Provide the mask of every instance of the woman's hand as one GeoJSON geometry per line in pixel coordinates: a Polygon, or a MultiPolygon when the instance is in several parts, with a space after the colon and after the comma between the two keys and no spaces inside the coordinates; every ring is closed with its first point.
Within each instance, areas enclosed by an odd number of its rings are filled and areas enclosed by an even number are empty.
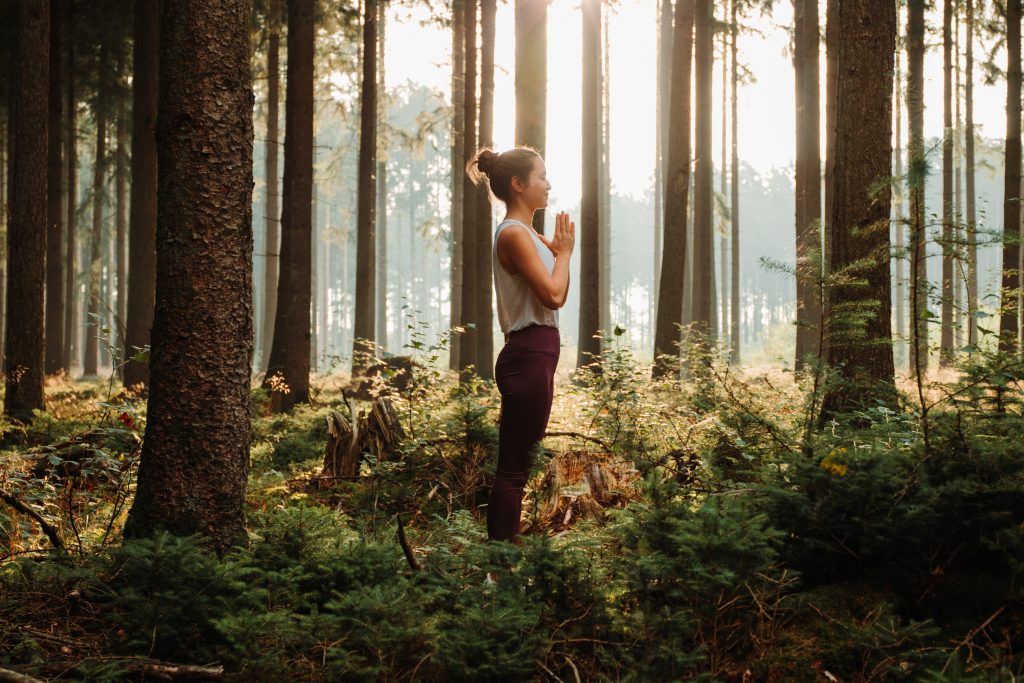
{"type": "Polygon", "coordinates": [[[559,256],[569,257],[574,249],[575,239],[575,225],[569,218],[568,214],[564,211],[556,214],[555,219],[555,230],[553,238],[549,240],[543,235],[538,234],[539,239],[546,245],[556,258],[559,256]]]}

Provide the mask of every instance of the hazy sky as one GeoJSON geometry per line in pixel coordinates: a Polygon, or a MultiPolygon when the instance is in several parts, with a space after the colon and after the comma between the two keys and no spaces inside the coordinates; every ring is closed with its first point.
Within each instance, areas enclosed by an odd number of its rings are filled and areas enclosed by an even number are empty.
{"type": "MultiPolygon", "coordinates": [[[[612,186],[621,193],[643,195],[653,180],[656,59],[656,0],[621,0],[610,16],[612,186]]],[[[772,16],[748,16],[744,24],[756,30],[740,35],[740,60],[748,65],[758,81],[740,86],[739,137],[741,159],[760,170],[789,166],[793,162],[794,134],[793,71],[787,48],[788,38],[785,28],[791,24],[792,8],[790,2],[777,2],[772,16]]],[[[568,208],[578,201],[580,190],[581,61],[579,0],[553,0],[549,6],[548,148],[546,158],[554,208],[568,208]]],[[[451,33],[421,24],[419,11],[395,10],[387,30],[387,75],[390,85],[411,80],[449,92],[451,33]]],[[[495,144],[500,150],[511,146],[514,127],[514,35],[512,2],[498,4],[495,89],[495,144]]],[[[976,70],[975,120],[983,135],[1000,138],[1005,132],[1005,85],[983,86],[976,70]]],[[[942,45],[935,45],[926,52],[925,137],[940,136],[942,128],[942,45]]],[[[720,146],[721,75],[716,63],[714,107],[714,148],[717,162],[720,146]]],[[[929,25],[941,25],[938,11],[928,15],[929,25]]],[[[976,47],[976,62],[982,56],[976,47]]]]}

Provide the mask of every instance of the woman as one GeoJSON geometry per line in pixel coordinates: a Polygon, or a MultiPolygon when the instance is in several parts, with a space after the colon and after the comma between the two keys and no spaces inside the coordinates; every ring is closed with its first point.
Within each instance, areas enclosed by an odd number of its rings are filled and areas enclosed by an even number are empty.
{"type": "Polygon", "coordinates": [[[556,214],[554,236],[550,241],[531,228],[534,212],[547,206],[550,188],[543,159],[534,149],[519,147],[500,154],[483,148],[467,166],[467,173],[476,185],[486,181],[491,194],[506,205],[505,219],[496,227],[492,258],[499,324],[507,340],[496,360],[495,377],[502,398],[497,471],[487,507],[488,538],[517,542],[523,491],[532,462],[533,450],[545,433],[553,398],[553,377],[559,354],[558,310],[565,304],[569,282],[569,263],[575,240],[575,227],[565,212],[556,214]]]}

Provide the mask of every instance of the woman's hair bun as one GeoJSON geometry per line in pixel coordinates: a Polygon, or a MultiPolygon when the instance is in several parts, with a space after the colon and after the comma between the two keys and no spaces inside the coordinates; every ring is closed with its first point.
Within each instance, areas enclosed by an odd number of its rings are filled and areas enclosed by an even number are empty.
{"type": "Polygon", "coordinates": [[[479,170],[489,176],[491,176],[497,162],[498,156],[495,152],[489,149],[482,149],[479,154],[477,163],[479,170]]]}

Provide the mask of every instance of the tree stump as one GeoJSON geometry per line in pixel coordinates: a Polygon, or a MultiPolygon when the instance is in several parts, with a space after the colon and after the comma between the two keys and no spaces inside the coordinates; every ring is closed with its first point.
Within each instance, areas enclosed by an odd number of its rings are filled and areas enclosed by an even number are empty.
{"type": "Polygon", "coordinates": [[[369,413],[360,409],[353,426],[340,412],[334,411],[326,417],[328,439],[325,449],[324,462],[320,478],[322,486],[328,480],[357,478],[362,454],[369,451],[378,461],[387,459],[393,454],[405,434],[395,411],[388,398],[381,396],[371,402],[369,413]]]}

